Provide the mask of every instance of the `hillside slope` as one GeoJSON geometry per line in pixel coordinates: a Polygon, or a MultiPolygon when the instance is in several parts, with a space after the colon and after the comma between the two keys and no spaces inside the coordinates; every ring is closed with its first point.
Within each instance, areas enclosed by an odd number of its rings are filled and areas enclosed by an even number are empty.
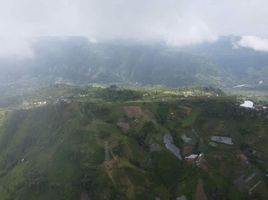
{"type": "Polygon", "coordinates": [[[69,100],[63,99],[45,105],[8,110],[3,108],[0,112],[0,198],[4,200],[13,199],[27,200],[48,199],[150,199],[175,199],[184,195],[189,199],[268,199],[266,174],[268,165],[267,155],[268,129],[267,124],[268,120],[267,113],[260,111],[242,109],[234,98],[215,95],[194,97],[167,96],[156,99],[146,96],[147,100],[132,99],[124,100],[112,99],[103,93],[104,101],[94,100],[84,95],[69,100]],[[232,145],[211,142],[211,136],[223,136],[232,138],[232,145]],[[193,154],[200,155],[196,160],[186,157],[193,154]]]}

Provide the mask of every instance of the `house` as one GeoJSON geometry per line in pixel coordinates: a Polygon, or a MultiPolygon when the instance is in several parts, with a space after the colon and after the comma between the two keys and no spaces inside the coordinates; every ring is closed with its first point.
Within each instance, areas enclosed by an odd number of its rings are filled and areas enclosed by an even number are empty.
{"type": "Polygon", "coordinates": [[[192,154],[188,156],[187,156],[184,158],[186,162],[187,161],[188,163],[192,163],[196,161],[196,159],[200,156],[197,154],[192,154]]]}
{"type": "Polygon", "coordinates": [[[173,144],[173,138],[171,134],[169,133],[168,133],[164,135],[163,140],[165,144],[166,149],[167,149],[175,156],[180,160],[182,160],[182,155],[181,157],[180,149],[173,144]]]}
{"type": "Polygon", "coordinates": [[[249,108],[253,109],[254,107],[254,102],[247,100],[246,101],[245,100],[243,104],[240,104],[240,107],[249,108]]]}
{"type": "Polygon", "coordinates": [[[233,145],[233,143],[232,138],[223,136],[211,136],[210,140],[214,142],[223,143],[224,144],[233,145]]]}

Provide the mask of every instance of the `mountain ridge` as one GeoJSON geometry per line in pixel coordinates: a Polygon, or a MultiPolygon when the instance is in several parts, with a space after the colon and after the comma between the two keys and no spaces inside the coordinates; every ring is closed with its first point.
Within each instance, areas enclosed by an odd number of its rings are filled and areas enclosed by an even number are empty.
{"type": "Polygon", "coordinates": [[[0,60],[0,66],[3,72],[0,76],[0,84],[9,87],[10,81],[16,79],[19,84],[24,82],[30,87],[53,84],[58,82],[79,84],[96,83],[110,83],[150,85],[164,85],[170,87],[193,86],[211,86],[223,88],[231,88],[237,85],[247,84],[254,85],[254,89],[263,88],[267,88],[268,66],[268,54],[245,48],[234,48],[233,43],[238,41],[239,37],[224,37],[213,43],[207,43],[180,48],[167,46],[163,44],[156,44],[132,42],[119,42],[112,41],[104,43],[91,43],[85,38],[73,37],[69,37],[62,39],[55,37],[48,37],[46,38],[41,38],[33,45],[34,57],[30,59],[8,60],[0,60]],[[261,81],[261,85],[257,84],[261,81]]]}

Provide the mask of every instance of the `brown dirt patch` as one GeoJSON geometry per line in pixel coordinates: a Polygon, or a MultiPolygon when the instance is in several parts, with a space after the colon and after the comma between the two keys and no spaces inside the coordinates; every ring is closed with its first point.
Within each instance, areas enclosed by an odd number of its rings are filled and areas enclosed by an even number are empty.
{"type": "Polygon", "coordinates": [[[180,107],[185,111],[186,115],[190,115],[192,112],[192,108],[185,106],[180,107]]]}
{"type": "Polygon", "coordinates": [[[208,161],[203,157],[205,156],[202,156],[198,158],[197,161],[197,166],[204,170],[204,171],[208,172],[209,168],[209,164],[208,161]]]}
{"type": "Polygon", "coordinates": [[[67,120],[71,118],[73,114],[74,113],[78,111],[79,110],[79,106],[78,103],[74,102],[67,104],[62,104],[63,109],[64,107],[62,114],[64,120],[67,120]]]}
{"type": "Polygon", "coordinates": [[[195,200],[206,200],[208,199],[206,194],[204,190],[204,187],[203,180],[199,178],[198,181],[197,187],[196,190],[196,196],[195,200]]]}
{"type": "Polygon", "coordinates": [[[90,198],[87,192],[81,192],[80,196],[80,200],[90,200],[90,198]]]}
{"type": "Polygon", "coordinates": [[[143,116],[143,112],[140,106],[125,106],[124,108],[125,114],[128,116],[126,117],[133,118],[138,118],[143,116]]]}
{"type": "Polygon", "coordinates": [[[128,118],[141,118],[141,117],[145,119],[146,120],[150,121],[151,119],[154,123],[156,121],[154,116],[153,113],[146,109],[144,110],[139,106],[125,106],[124,109],[125,113],[128,118]]]}
{"type": "Polygon", "coordinates": [[[192,145],[188,145],[184,146],[182,150],[183,150],[183,154],[184,156],[189,155],[193,153],[193,149],[192,145]]]}
{"type": "Polygon", "coordinates": [[[118,127],[124,131],[127,131],[130,127],[129,123],[122,119],[120,119],[117,123],[117,127],[118,127]]]}
{"type": "Polygon", "coordinates": [[[112,177],[113,170],[118,164],[118,160],[117,156],[116,156],[111,152],[113,157],[112,159],[108,161],[104,161],[103,166],[104,164],[104,168],[106,172],[114,184],[115,184],[115,182],[113,176],[112,177]]]}
{"type": "Polygon", "coordinates": [[[144,117],[148,120],[152,120],[153,122],[157,122],[156,121],[154,114],[150,111],[146,109],[146,110],[143,111],[143,113],[144,117]]]}
{"type": "Polygon", "coordinates": [[[249,165],[249,161],[248,158],[245,154],[241,153],[237,155],[237,157],[239,160],[242,167],[247,167],[249,165]]]}
{"type": "Polygon", "coordinates": [[[209,166],[209,165],[207,161],[208,160],[202,159],[200,163],[200,168],[207,172],[208,172],[209,166]]]}

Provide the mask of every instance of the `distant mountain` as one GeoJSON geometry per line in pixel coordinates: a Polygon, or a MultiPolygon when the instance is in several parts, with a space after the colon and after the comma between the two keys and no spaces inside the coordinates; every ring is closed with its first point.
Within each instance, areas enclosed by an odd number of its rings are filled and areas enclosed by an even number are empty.
{"type": "Polygon", "coordinates": [[[268,88],[268,77],[267,79],[268,71],[268,52],[258,52],[254,50],[237,46],[237,42],[241,39],[238,37],[224,37],[213,43],[207,43],[199,45],[192,46],[183,49],[183,50],[192,54],[201,56],[205,57],[218,66],[219,68],[224,69],[228,76],[232,79],[234,84],[247,84],[261,88],[268,88]]]}
{"type": "Polygon", "coordinates": [[[234,44],[240,39],[237,37],[224,37],[213,43],[208,43],[180,48],[167,46],[162,44],[114,41],[99,43],[91,43],[87,39],[78,37],[60,38],[47,37],[49,38],[41,38],[35,43],[33,47],[35,54],[34,58],[21,60],[15,59],[0,59],[0,66],[1,70],[0,79],[0,83],[3,87],[22,83],[28,87],[36,87],[57,82],[66,82],[78,84],[97,82],[95,83],[115,83],[149,85],[163,85],[175,87],[180,86],[195,86],[199,85],[204,86],[229,87],[246,84],[255,87],[268,88],[268,54],[257,52],[253,50],[245,48],[234,48],[234,44]]]}

